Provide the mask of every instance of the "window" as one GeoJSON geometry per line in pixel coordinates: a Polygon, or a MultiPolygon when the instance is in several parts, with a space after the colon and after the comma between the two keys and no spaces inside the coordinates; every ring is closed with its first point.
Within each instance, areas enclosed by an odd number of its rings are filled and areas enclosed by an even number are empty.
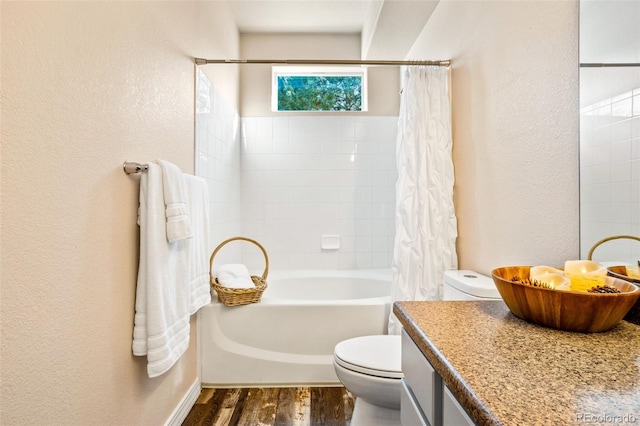
{"type": "Polygon", "coordinates": [[[272,111],[327,111],[331,112],[350,111],[367,111],[367,90],[366,67],[272,67],[272,111]]]}

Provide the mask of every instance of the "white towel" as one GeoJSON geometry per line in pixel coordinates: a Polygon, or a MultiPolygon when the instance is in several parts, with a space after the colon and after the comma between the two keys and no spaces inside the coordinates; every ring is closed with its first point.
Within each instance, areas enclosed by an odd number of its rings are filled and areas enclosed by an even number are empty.
{"type": "Polygon", "coordinates": [[[150,162],[148,172],[141,174],[140,189],[140,201],[138,222],[140,226],[140,259],[137,285],[132,349],[134,355],[140,356],[147,355],[147,371],[149,377],[156,377],[169,370],[186,350],[189,344],[189,331],[190,301],[191,293],[188,280],[192,268],[189,257],[189,240],[182,240],[171,243],[167,241],[165,221],[165,205],[163,196],[161,167],[150,162]]]}
{"type": "Polygon", "coordinates": [[[181,170],[174,164],[164,160],[155,160],[162,167],[162,182],[165,207],[166,221],[166,233],[168,242],[173,242],[193,237],[187,202],[187,191],[185,187],[184,176],[181,170]]]}
{"type": "Polygon", "coordinates": [[[196,176],[186,175],[184,177],[188,195],[189,205],[189,211],[194,237],[188,241],[190,249],[190,289],[191,293],[190,300],[190,314],[194,314],[199,309],[203,306],[211,302],[211,296],[209,278],[209,258],[210,254],[209,235],[209,204],[208,187],[205,180],[196,176]]]}
{"type": "Polygon", "coordinates": [[[254,285],[249,272],[245,265],[241,264],[223,264],[215,269],[215,275],[220,285],[230,288],[253,288],[254,285]]]}

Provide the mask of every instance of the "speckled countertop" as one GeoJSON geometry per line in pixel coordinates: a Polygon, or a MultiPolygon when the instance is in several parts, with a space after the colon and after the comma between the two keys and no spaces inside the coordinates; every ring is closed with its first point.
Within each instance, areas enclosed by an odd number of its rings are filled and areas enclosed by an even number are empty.
{"type": "Polygon", "coordinates": [[[568,332],[547,328],[526,322],[513,316],[502,301],[458,302],[395,302],[393,311],[423,353],[474,421],[480,425],[510,425],[640,424],[640,326],[624,321],[607,332],[591,334],[568,332]]]}

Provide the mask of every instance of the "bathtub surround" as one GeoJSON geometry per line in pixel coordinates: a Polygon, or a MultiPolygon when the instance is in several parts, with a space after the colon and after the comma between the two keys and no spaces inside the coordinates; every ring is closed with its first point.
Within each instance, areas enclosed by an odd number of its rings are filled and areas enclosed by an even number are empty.
{"type": "MultiPolygon", "coordinates": [[[[320,114],[312,116],[244,117],[242,123],[241,179],[242,183],[242,232],[261,242],[268,252],[273,269],[328,269],[389,268],[393,247],[393,215],[396,174],[394,157],[397,117],[375,117],[357,115],[327,116],[320,114]],[[322,235],[339,235],[340,248],[323,251],[322,235]]],[[[243,261],[252,269],[261,269],[264,265],[262,254],[249,248],[243,252],[243,261]]]]}
{"type": "MultiPolygon", "coordinates": [[[[240,67],[242,132],[241,156],[242,232],[264,244],[274,268],[325,269],[381,268],[390,266],[392,248],[394,188],[396,176],[394,158],[399,99],[398,92],[398,67],[368,67],[369,112],[345,113],[287,113],[271,111],[271,89],[272,77],[270,65],[253,64],[240,67]],[[336,249],[334,244],[322,248],[322,235],[338,235],[340,247],[336,249]]],[[[243,57],[254,59],[271,58],[345,60],[361,58],[361,40],[359,34],[273,34],[243,33],[240,38],[240,49],[243,57]]],[[[253,269],[262,269],[263,261],[260,253],[248,247],[243,253],[243,260],[253,269]]]]}
{"type": "MultiPolygon", "coordinates": [[[[206,181],[209,189],[210,209],[210,239],[212,246],[211,251],[221,242],[231,237],[241,235],[241,212],[240,133],[240,121],[237,110],[211,82],[204,72],[202,67],[196,67],[196,74],[195,158],[196,174],[206,181]]],[[[237,263],[241,260],[241,245],[233,243],[223,249],[216,258],[216,264],[237,263]]]]}
{"type": "MultiPolygon", "coordinates": [[[[396,158],[399,176],[396,187],[395,228],[395,241],[393,257],[393,283],[392,300],[443,300],[443,275],[446,270],[457,269],[457,255],[456,248],[457,224],[453,199],[454,174],[452,151],[451,116],[449,70],[439,67],[415,67],[403,67],[403,84],[398,128],[396,158]]],[[[389,334],[400,334],[401,327],[392,313],[389,320],[389,334]]]]}

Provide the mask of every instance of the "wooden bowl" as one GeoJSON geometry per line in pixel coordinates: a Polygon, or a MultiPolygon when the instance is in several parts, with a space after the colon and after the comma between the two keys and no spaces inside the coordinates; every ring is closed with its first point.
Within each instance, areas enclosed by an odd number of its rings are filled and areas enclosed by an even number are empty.
{"type": "Polygon", "coordinates": [[[640,288],[630,282],[613,277],[606,276],[606,284],[618,288],[622,293],[611,293],[605,294],[555,290],[532,286],[516,282],[512,282],[512,278],[528,279],[530,266],[509,266],[492,270],[492,276],[498,290],[504,301],[513,314],[521,319],[560,330],[583,332],[599,332],[609,330],[619,323],[640,297],[640,288]]]}
{"type": "Polygon", "coordinates": [[[626,266],[622,265],[620,266],[611,266],[607,268],[608,274],[616,278],[622,279],[634,283],[640,283],[640,279],[637,279],[633,277],[628,276],[626,266]]]}
{"type": "MultiPolygon", "coordinates": [[[[640,286],[640,280],[633,277],[628,276],[626,266],[623,265],[619,266],[611,266],[607,268],[608,274],[616,278],[622,279],[630,282],[640,286]]],[[[640,325],[640,297],[635,305],[628,312],[623,319],[638,325],[640,325]]]]}

